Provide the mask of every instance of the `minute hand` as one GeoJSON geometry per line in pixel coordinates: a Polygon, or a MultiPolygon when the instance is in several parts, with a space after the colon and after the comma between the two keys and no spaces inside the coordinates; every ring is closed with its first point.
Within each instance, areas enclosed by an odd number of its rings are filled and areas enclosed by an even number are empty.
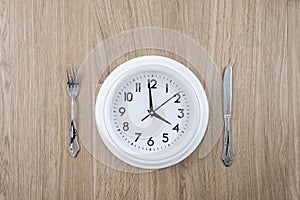
{"type": "Polygon", "coordinates": [[[143,121],[150,116],[154,116],[155,112],[156,111],[168,102],[178,94],[179,93],[176,93],[163,103],[154,110],[151,110],[151,107],[149,111],[148,109],[149,114],[142,119],[140,120],[143,121]]]}
{"type": "Polygon", "coordinates": [[[149,98],[149,110],[152,111],[153,111],[153,104],[152,95],[151,91],[150,80],[148,80],[148,84],[149,98]]]}
{"type": "Polygon", "coordinates": [[[155,109],[152,111],[155,112],[156,111],[163,106],[173,98],[177,95],[179,94],[177,93],[175,94],[163,103],[155,109]]]}

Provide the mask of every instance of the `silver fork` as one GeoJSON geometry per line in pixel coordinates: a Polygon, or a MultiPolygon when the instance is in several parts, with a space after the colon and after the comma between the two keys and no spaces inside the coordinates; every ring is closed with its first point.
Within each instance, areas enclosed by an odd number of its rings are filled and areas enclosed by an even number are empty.
{"type": "Polygon", "coordinates": [[[77,139],[78,133],[76,127],[74,112],[74,106],[75,100],[79,93],[80,88],[78,79],[77,74],[74,69],[73,67],[68,69],[67,70],[67,87],[69,95],[71,98],[71,104],[72,102],[71,109],[71,117],[70,134],[70,138],[69,151],[71,155],[71,156],[76,157],[80,149],[80,147],[78,141],[78,137],[77,139]]]}

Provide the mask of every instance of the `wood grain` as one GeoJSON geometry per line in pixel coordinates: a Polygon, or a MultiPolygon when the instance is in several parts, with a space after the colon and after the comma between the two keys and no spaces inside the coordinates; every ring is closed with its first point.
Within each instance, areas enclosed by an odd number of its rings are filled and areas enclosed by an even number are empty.
{"type": "Polygon", "coordinates": [[[189,0],[185,1],[133,0],[120,1],[84,0],[50,1],[33,0],[21,1],[0,1],[0,130],[0,199],[300,199],[300,117],[298,113],[300,106],[300,2],[296,0],[288,0],[222,1],[218,0],[206,1],[189,0]],[[79,66],[87,55],[98,43],[115,34],[133,28],[150,26],[161,27],[176,30],[191,37],[204,47],[216,63],[221,74],[227,64],[233,64],[233,87],[232,146],[235,159],[231,167],[225,168],[221,160],[223,143],[221,139],[206,159],[200,161],[195,153],[179,164],[169,168],[145,174],[122,173],[109,168],[97,161],[83,148],[74,160],[68,153],[67,148],[69,140],[68,135],[70,100],[66,92],[66,67],[71,66],[79,66]]]}

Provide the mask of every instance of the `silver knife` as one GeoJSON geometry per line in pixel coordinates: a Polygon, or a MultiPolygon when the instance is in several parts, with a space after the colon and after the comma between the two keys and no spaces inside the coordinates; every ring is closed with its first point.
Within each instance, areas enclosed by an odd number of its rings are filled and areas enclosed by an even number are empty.
{"type": "Polygon", "coordinates": [[[230,165],[233,159],[231,150],[230,141],[230,124],[231,110],[232,90],[232,68],[231,66],[227,66],[226,71],[225,69],[223,84],[224,89],[223,96],[224,100],[223,104],[224,108],[224,121],[225,125],[224,142],[224,148],[223,152],[222,159],[227,167],[230,165]]]}

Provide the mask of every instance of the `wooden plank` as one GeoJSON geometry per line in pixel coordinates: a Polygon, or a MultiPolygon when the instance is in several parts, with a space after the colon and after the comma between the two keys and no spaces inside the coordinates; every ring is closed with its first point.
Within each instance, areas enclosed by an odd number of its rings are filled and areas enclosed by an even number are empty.
{"type": "MultiPolygon", "coordinates": [[[[0,1],[0,130],[0,199],[297,199],[300,195],[300,164],[299,159],[300,131],[300,119],[297,111],[300,109],[300,66],[299,56],[300,48],[300,3],[296,0],[278,1],[274,0],[238,1],[198,1],[194,0],[182,1],[134,0],[120,1],[37,1],[0,1]],[[178,31],[189,36],[203,46],[218,66],[221,74],[227,64],[233,64],[233,93],[232,144],[234,159],[232,166],[225,168],[221,160],[223,141],[219,141],[211,153],[205,159],[200,160],[196,151],[179,165],[157,171],[141,174],[123,173],[110,168],[92,157],[81,142],[80,154],[74,159],[68,153],[69,134],[70,100],[66,91],[66,67],[71,66],[78,68],[86,56],[98,43],[115,34],[129,29],[149,26],[162,27],[178,31]]],[[[154,51],[134,52],[140,56],[154,51]]]]}
{"type": "Polygon", "coordinates": [[[288,191],[288,199],[296,199],[300,197],[300,137],[299,133],[300,129],[300,119],[298,111],[299,111],[300,105],[300,62],[299,51],[300,53],[300,41],[299,37],[300,33],[300,2],[296,0],[288,0],[288,23],[287,30],[288,34],[287,49],[288,87],[288,97],[287,102],[282,102],[287,104],[287,109],[288,111],[284,117],[288,119],[287,122],[287,131],[285,132],[286,150],[282,152],[285,156],[285,161],[287,165],[285,170],[286,174],[284,178],[284,181],[288,191]]]}

